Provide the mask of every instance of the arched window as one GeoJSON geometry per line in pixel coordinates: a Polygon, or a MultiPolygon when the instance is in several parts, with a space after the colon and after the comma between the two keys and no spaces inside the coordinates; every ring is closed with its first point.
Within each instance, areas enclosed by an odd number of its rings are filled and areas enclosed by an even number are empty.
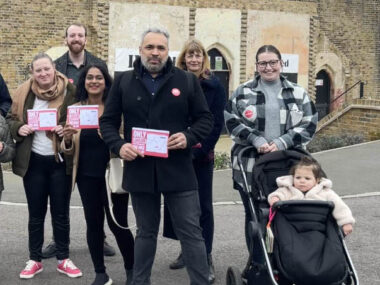
{"type": "Polygon", "coordinates": [[[330,105],[331,83],[329,74],[324,70],[322,70],[317,73],[316,82],[316,108],[318,112],[318,116],[319,120],[326,116],[329,113],[330,109],[330,105]]]}

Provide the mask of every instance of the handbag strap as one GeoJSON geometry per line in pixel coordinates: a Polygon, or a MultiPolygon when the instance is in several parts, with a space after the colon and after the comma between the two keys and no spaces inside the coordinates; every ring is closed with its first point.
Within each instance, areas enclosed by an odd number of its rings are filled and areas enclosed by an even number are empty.
{"type": "MultiPolygon", "coordinates": [[[[114,215],[113,210],[113,205],[111,195],[111,189],[108,184],[107,186],[106,184],[106,189],[108,201],[108,206],[110,213],[110,214],[112,218],[114,223],[120,228],[126,230],[130,230],[134,228],[136,228],[136,224],[132,226],[125,227],[120,225],[117,221],[114,215]]],[[[110,175],[110,171],[106,172],[108,176],[110,175]]],[[[106,179],[106,183],[108,183],[109,179],[106,179]]],[[[124,194],[119,194],[122,195],[124,194]]]]}

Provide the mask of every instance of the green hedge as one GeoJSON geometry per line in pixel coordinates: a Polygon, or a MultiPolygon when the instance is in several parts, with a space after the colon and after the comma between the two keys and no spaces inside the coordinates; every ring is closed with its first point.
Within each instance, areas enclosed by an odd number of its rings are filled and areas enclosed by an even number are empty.
{"type": "Polygon", "coordinates": [[[365,139],[363,134],[362,134],[341,133],[336,135],[323,137],[318,137],[313,139],[307,146],[307,150],[312,153],[341,147],[352,145],[365,142],[365,139]]]}
{"type": "Polygon", "coordinates": [[[224,152],[215,152],[214,169],[216,170],[230,168],[231,166],[230,156],[228,153],[224,152]]]}

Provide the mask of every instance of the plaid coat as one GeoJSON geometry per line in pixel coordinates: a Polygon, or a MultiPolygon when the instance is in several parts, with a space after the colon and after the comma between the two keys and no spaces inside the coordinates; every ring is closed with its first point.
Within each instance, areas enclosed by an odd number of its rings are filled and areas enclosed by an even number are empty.
{"type": "MultiPolygon", "coordinates": [[[[234,187],[243,187],[243,181],[239,167],[237,163],[237,155],[242,148],[249,145],[254,145],[255,141],[262,139],[265,131],[265,95],[257,89],[259,76],[254,79],[240,85],[232,95],[227,104],[224,113],[226,128],[230,136],[234,142],[231,152],[231,156],[233,172],[234,187]]],[[[307,143],[311,140],[316,130],[318,120],[318,116],[314,105],[307,94],[304,88],[287,80],[282,76],[280,76],[282,88],[277,98],[280,106],[280,126],[281,136],[277,139],[282,142],[286,149],[295,148],[305,148],[307,143]]],[[[258,153],[254,151],[243,156],[243,163],[250,187],[252,176],[252,170],[258,153]]]]}

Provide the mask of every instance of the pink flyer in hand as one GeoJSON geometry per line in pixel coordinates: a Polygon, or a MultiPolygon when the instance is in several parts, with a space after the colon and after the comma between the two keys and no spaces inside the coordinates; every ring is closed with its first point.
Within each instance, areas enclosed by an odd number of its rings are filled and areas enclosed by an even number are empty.
{"type": "Polygon", "coordinates": [[[72,105],[74,106],[69,106],[67,109],[67,124],[71,124],[74,128],[79,129],[84,129],[99,128],[98,109],[99,109],[98,105],[72,105]]]}
{"type": "Polygon", "coordinates": [[[46,130],[50,130],[57,126],[57,109],[42,109],[36,110],[31,109],[27,110],[27,117],[28,125],[34,130],[39,131],[46,130]]]}
{"type": "Polygon", "coordinates": [[[132,144],[141,152],[145,155],[166,158],[168,157],[168,147],[167,147],[169,135],[169,131],[140,128],[132,128],[132,144]]]}

